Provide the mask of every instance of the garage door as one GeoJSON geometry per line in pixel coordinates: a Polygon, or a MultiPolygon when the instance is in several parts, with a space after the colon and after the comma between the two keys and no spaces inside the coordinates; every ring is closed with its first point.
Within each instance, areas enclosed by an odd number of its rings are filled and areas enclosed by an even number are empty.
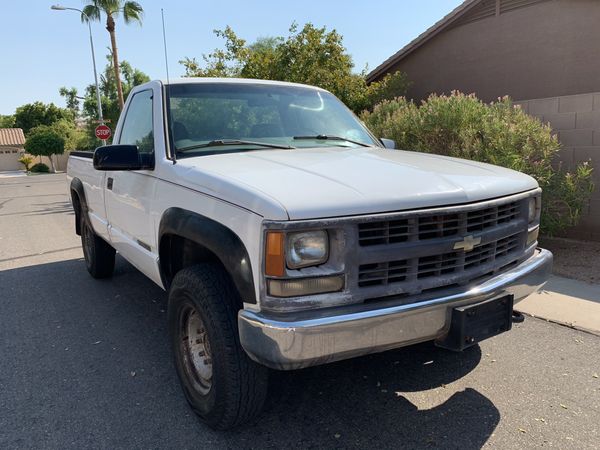
{"type": "Polygon", "coordinates": [[[20,151],[18,149],[8,148],[0,148],[0,171],[8,171],[21,170],[25,168],[21,163],[17,162],[21,155],[20,151]]]}

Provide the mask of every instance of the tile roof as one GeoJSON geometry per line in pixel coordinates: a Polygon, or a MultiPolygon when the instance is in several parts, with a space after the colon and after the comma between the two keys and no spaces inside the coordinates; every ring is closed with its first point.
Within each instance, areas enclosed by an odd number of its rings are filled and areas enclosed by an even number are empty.
{"type": "Polygon", "coordinates": [[[0,146],[20,146],[24,145],[25,141],[23,130],[20,128],[0,128],[0,146]]]}

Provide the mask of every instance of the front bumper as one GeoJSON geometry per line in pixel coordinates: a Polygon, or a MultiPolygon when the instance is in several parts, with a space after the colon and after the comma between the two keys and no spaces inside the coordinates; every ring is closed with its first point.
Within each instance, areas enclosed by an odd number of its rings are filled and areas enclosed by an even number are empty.
{"type": "Polygon", "coordinates": [[[239,312],[238,320],[241,344],[252,359],[268,367],[284,370],[297,369],[387,350],[442,337],[448,332],[452,309],[457,306],[473,303],[504,294],[512,294],[516,303],[542,287],[551,274],[553,257],[549,250],[537,249],[533,256],[512,269],[496,276],[465,292],[413,303],[392,306],[356,305],[319,311],[308,311],[276,316],[245,310],[239,312]]]}

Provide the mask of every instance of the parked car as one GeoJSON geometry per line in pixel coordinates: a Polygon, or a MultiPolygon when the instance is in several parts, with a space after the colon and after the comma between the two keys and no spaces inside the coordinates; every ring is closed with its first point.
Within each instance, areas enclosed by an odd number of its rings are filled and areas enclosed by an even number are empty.
{"type": "Polygon", "coordinates": [[[534,178],[511,170],[477,162],[393,149],[393,142],[377,138],[332,94],[316,87],[272,81],[191,78],[169,82],[151,81],[132,90],[115,131],[114,143],[92,152],[72,152],[68,164],[68,182],[88,272],[97,279],[112,276],[116,251],[168,293],[168,320],[176,368],[185,396],[195,412],[214,429],[231,428],[258,414],[266,397],[268,368],[282,370],[297,369],[428,341],[458,351],[511,328],[512,320],[522,320],[512,306],[544,285],[552,269],[552,254],[537,247],[541,192],[534,178]]]}

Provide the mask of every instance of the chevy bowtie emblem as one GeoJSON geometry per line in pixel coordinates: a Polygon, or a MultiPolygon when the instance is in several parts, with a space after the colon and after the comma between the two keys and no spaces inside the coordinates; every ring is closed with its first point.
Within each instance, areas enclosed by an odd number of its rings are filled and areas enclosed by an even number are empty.
{"type": "Polygon", "coordinates": [[[473,250],[475,246],[481,243],[481,237],[474,238],[472,235],[467,235],[469,236],[465,236],[463,240],[455,243],[453,248],[456,250],[460,250],[461,249],[465,251],[465,252],[469,252],[473,250]]]}

